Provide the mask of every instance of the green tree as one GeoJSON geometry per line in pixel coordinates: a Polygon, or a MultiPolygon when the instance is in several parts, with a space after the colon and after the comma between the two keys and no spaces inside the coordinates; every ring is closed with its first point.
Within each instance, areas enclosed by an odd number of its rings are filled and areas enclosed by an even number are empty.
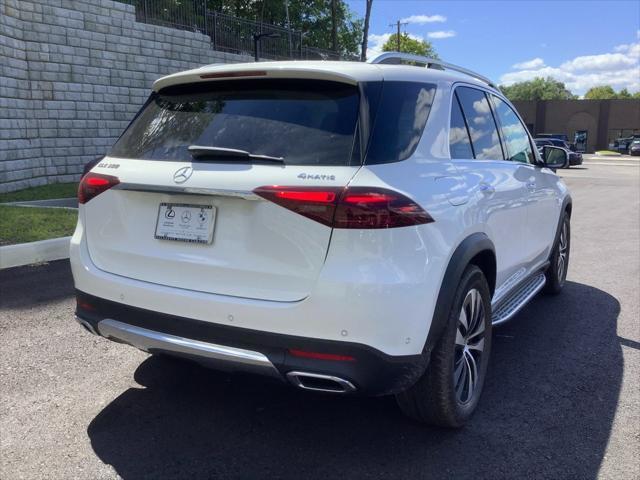
{"type": "Polygon", "coordinates": [[[586,93],[584,97],[585,99],[594,100],[612,99],[617,98],[617,95],[611,86],[607,85],[591,87],[586,93]]]}
{"type": "MultiPolygon", "coordinates": [[[[303,33],[303,45],[331,50],[333,46],[333,27],[334,21],[337,40],[337,53],[344,55],[359,55],[363,29],[363,20],[355,16],[344,0],[286,0],[288,4],[290,28],[303,33]]],[[[217,12],[252,21],[256,21],[287,28],[287,20],[285,0],[206,0],[206,5],[209,12],[217,12]]],[[[183,24],[204,24],[204,18],[201,12],[202,0],[153,0],[154,8],[148,12],[159,20],[174,21],[177,16],[183,24]]],[[[143,11],[148,4],[142,0],[126,0],[126,3],[133,3],[139,11],[143,11]]],[[[245,36],[249,36],[254,32],[245,25],[240,31],[245,36]]],[[[228,35],[235,35],[233,26],[224,32],[228,35]]],[[[294,45],[298,44],[299,38],[296,34],[293,38],[294,45]]]]}
{"type": "MultiPolygon", "coordinates": [[[[303,32],[304,37],[303,44],[329,50],[333,48],[333,26],[335,18],[337,40],[337,52],[343,55],[357,55],[360,49],[363,27],[363,20],[355,16],[344,0],[329,1],[325,0],[288,0],[289,15],[290,25],[292,29],[303,32]]],[[[286,27],[286,6],[284,0],[209,0],[208,6],[219,11],[251,20],[260,21],[270,24],[286,27]]]]}
{"type": "Polygon", "coordinates": [[[593,87],[587,91],[585,95],[585,99],[597,100],[614,99],[640,99],[640,91],[632,94],[625,88],[616,93],[610,85],[604,85],[600,86],[593,87]]]}
{"type": "MultiPolygon", "coordinates": [[[[425,40],[419,40],[412,38],[406,33],[402,33],[400,36],[400,51],[404,53],[410,53],[422,56],[425,56],[433,58],[439,58],[432,44],[425,40]]],[[[381,49],[386,52],[398,50],[398,34],[393,34],[385,43],[381,49]]]]}
{"type": "Polygon", "coordinates": [[[578,98],[566,88],[565,84],[550,77],[545,78],[537,77],[532,80],[523,82],[519,82],[509,86],[500,86],[500,88],[507,98],[512,101],[533,100],[554,100],[573,99],[578,98]]]}
{"type": "Polygon", "coordinates": [[[624,99],[628,99],[633,98],[633,97],[629,91],[625,88],[624,88],[617,93],[617,98],[624,99]]]}

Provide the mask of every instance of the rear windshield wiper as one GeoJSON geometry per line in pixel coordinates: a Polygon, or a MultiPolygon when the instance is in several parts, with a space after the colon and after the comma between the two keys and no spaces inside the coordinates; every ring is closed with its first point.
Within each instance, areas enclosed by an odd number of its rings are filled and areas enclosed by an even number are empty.
{"type": "Polygon", "coordinates": [[[230,159],[237,158],[248,158],[261,161],[284,163],[284,158],[266,155],[253,154],[247,151],[243,150],[219,147],[190,145],[188,151],[194,159],[219,158],[226,158],[230,159]]]}

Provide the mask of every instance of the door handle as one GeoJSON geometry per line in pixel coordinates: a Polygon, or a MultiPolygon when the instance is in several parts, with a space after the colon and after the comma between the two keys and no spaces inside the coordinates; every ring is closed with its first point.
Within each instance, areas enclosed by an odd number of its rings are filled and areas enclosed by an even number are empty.
{"type": "Polygon", "coordinates": [[[534,191],[536,188],[536,182],[532,181],[526,183],[527,188],[531,191],[534,191]]]}
{"type": "Polygon", "coordinates": [[[479,188],[482,193],[489,195],[495,193],[495,188],[491,185],[490,184],[485,182],[481,182],[479,185],[479,188]]]}

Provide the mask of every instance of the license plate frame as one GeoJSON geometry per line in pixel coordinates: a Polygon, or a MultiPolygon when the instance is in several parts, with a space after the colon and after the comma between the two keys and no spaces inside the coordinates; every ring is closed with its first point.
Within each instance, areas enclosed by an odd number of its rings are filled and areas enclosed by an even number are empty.
{"type": "Polygon", "coordinates": [[[195,244],[208,245],[212,244],[217,214],[217,210],[215,206],[208,204],[191,204],[172,202],[160,202],[158,210],[154,234],[154,238],[158,240],[162,240],[195,244]],[[200,220],[203,218],[200,213],[204,214],[205,220],[200,220]],[[172,216],[169,212],[173,212],[172,216]]]}

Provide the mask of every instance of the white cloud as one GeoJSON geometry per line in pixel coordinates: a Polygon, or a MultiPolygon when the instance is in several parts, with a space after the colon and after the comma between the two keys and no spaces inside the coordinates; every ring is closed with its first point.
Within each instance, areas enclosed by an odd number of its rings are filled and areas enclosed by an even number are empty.
{"type": "Polygon", "coordinates": [[[531,60],[526,61],[514,64],[511,68],[518,70],[531,70],[541,68],[545,66],[544,60],[538,57],[531,60]]]}
{"type": "Polygon", "coordinates": [[[367,58],[373,58],[382,53],[382,48],[384,44],[388,41],[391,36],[392,35],[389,33],[379,35],[375,34],[368,35],[367,58]]]}
{"type": "MultiPolygon", "coordinates": [[[[395,34],[387,33],[377,35],[379,34],[372,34],[368,36],[367,59],[372,58],[382,53],[382,47],[393,35],[395,39],[395,34]]],[[[408,36],[415,40],[422,41],[425,39],[421,36],[408,33],[408,36]]]]}
{"type": "Polygon", "coordinates": [[[450,38],[456,36],[456,32],[452,30],[447,30],[449,31],[437,31],[429,32],[427,33],[427,37],[431,39],[441,39],[450,38]]]}
{"type": "Polygon", "coordinates": [[[531,80],[536,77],[551,77],[564,83],[569,90],[578,95],[582,95],[592,87],[602,85],[611,85],[616,91],[626,87],[630,92],[640,91],[640,42],[615,46],[612,52],[595,55],[578,56],[555,67],[544,65],[544,62],[531,65],[536,59],[516,64],[511,68],[519,70],[506,73],[500,77],[500,82],[506,85],[531,80]]]}
{"type": "Polygon", "coordinates": [[[640,43],[633,44],[624,44],[614,47],[614,51],[623,53],[633,58],[640,58],[640,43]]]}
{"type": "Polygon", "coordinates": [[[446,22],[447,18],[442,15],[412,15],[412,16],[401,19],[401,23],[421,24],[432,23],[441,23],[446,22]]]}
{"type": "Polygon", "coordinates": [[[605,54],[597,55],[581,56],[560,65],[560,69],[572,72],[579,72],[604,71],[627,68],[632,66],[638,62],[631,57],[621,53],[607,53],[605,54]]]}

